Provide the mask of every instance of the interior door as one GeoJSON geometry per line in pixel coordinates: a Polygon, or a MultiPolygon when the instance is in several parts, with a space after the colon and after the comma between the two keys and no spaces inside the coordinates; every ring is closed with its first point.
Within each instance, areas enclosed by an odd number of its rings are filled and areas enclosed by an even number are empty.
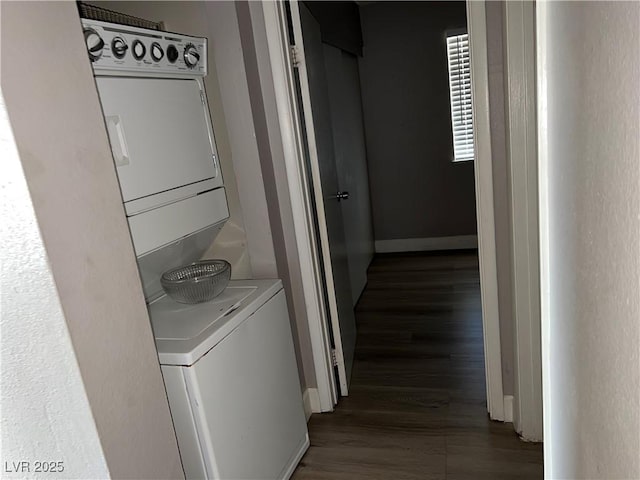
{"type": "Polygon", "coordinates": [[[334,345],[341,395],[347,395],[355,351],[356,329],[351,290],[342,211],[342,201],[339,197],[339,188],[332,132],[331,116],[320,26],[307,8],[302,3],[292,2],[291,9],[295,43],[301,58],[297,70],[299,76],[303,115],[306,128],[309,167],[312,178],[319,236],[321,247],[334,345]]]}
{"type": "Polygon", "coordinates": [[[348,263],[350,275],[353,303],[354,307],[361,296],[367,282],[367,270],[374,256],[374,244],[364,130],[363,108],[361,99],[360,82],[357,57],[334,46],[324,43],[325,68],[327,76],[337,173],[340,189],[349,192],[349,200],[341,203],[345,235],[347,241],[348,263]]]}

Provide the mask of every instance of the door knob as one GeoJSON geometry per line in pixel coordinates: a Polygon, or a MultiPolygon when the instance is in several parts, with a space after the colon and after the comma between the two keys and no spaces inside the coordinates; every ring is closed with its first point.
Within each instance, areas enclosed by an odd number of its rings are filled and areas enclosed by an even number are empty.
{"type": "Polygon", "coordinates": [[[349,199],[349,192],[347,191],[343,191],[345,192],[338,191],[334,198],[336,198],[338,201],[345,200],[349,199]]]}

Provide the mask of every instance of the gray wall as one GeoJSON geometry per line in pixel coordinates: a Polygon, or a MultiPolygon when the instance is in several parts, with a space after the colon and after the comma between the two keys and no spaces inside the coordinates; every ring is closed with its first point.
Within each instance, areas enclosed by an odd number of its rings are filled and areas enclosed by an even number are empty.
{"type": "Polygon", "coordinates": [[[550,2],[537,4],[538,67],[545,96],[539,112],[540,153],[542,286],[545,473],[546,478],[599,479],[638,479],[640,475],[640,297],[640,100],[638,92],[640,81],[640,4],[636,2],[550,2]]]}
{"type": "Polygon", "coordinates": [[[468,235],[476,234],[474,176],[472,162],[452,163],[453,156],[445,33],[447,29],[466,27],[466,10],[464,2],[379,2],[361,7],[364,54],[360,63],[360,69],[375,239],[380,240],[468,235]]]}
{"type": "Polygon", "coordinates": [[[503,383],[504,395],[514,394],[514,328],[512,290],[511,229],[511,215],[509,197],[509,185],[506,146],[504,62],[503,39],[504,3],[497,1],[488,1],[486,7],[488,71],[489,75],[489,100],[494,197],[494,216],[499,310],[503,383]]]}
{"type": "Polygon", "coordinates": [[[362,36],[359,9],[357,4],[352,1],[319,1],[316,0],[303,2],[320,25],[322,42],[353,54],[356,55],[362,55],[362,36]]]}

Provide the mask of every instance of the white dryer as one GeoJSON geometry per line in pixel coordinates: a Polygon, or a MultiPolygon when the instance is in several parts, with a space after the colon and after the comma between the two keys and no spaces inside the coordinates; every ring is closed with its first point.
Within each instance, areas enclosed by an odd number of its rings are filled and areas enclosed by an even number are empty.
{"type": "Polygon", "coordinates": [[[208,248],[228,218],[229,213],[203,79],[207,72],[207,40],[202,38],[83,19],[84,36],[95,77],[121,191],[146,298],[150,301],[162,294],[159,278],[162,272],[199,259],[208,248]]]}
{"type": "Polygon", "coordinates": [[[280,280],[232,281],[223,294],[208,303],[193,305],[178,304],[163,294],[159,279],[163,271],[200,259],[228,218],[229,213],[203,81],[206,74],[207,39],[83,19],[84,35],[93,68],[126,212],[156,341],[157,348],[186,477],[220,479],[288,479],[309,444],[286,301],[280,280]]]}

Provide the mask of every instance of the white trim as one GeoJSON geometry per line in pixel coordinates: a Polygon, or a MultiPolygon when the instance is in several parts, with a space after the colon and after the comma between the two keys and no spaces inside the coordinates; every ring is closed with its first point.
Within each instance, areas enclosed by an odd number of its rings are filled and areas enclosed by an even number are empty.
{"type": "Polygon", "coordinates": [[[422,251],[465,249],[475,249],[478,245],[478,239],[477,235],[462,235],[460,236],[432,237],[428,238],[411,238],[403,239],[381,240],[375,241],[375,253],[411,252],[422,251]]]}
{"type": "Polygon", "coordinates": [[[475,146],[476,150],[475,179],[480,272],[486,381],[487,385],[487,408],[491,419],[504,421],[504,408],[498,298],[493,191],[493,183],[489,109],[488,71],[485,1],[467,0],[467,16],[471,53],[472,96],[473,102],[475,146]]]}
{"type": "Polygon", "coordinates": [[[288,463],[287,467],[283,473],[279,478],[288,479],[292,477],[293,473],[297,467],[310,445],[310,441],[308,433],[307,433],[288,463]]]}
{"type": "Polygon", "coordinates": [[[323,281],[319,264],[319,254],[315,239],[308,179],[304,166],[304,154],[301,129],[296,106],[294,79],[287,34],[286,15],[282,1],[262,3],[270,60],[274,82],[279,121],[285,159],[288,184],[301,271],[311,341],[320,411],[332,411],[337,399],[337,388],[331,361],[328,326],[323,294],[323,281]]]}
{"type": "Polygon", "coordinates": [[[542,441],[542,393],[540,335],[539,245],[537,174],[535,68],[535,50],[534,7],[533,2],[506,2],[505,7],[505,26],[504,31],[506,88],[505,107],[507,126],[507,160],[510,185],[512,252],[512,264],[514,336],[514,428],[526,441],[542,441]]]}
{"type": "Polygon", "coordinates": [[[513,408],[514,404],[514,395],[504,395],[504,422],[513,422],[514,418],[514,412],[513,408]]]}
{"type": "Polygon", "coordinates": [[[548,32],[549,5],[545,2],[538,2],[535,13],[536,37],[537,116],[538,152],[539,235],[541,319],[541,348],[542,370],[543,412],[543,433],[544,441],[543,446],[545,478],[549,478],[549,472],[554,472],[554,438],[552,434],[551,418],[549,414],[544,414],[544,407],[552,404],[551,398],[550,327],[550,273],[549,260],[550,256],[549,237],[548,160],[548,142],[547,119],[548,111],[547,98],[548,86],[545,68],[548,63],[548,55],[552,48],[547,44],[548,32]]]}
{"type": "Polygon", "coordinates": [[[317,388],[306,388],[303,394],[303,402],[305,414],[307,423],[313,413],[320,413],[322,412],[319,393],[317,388]]]}

